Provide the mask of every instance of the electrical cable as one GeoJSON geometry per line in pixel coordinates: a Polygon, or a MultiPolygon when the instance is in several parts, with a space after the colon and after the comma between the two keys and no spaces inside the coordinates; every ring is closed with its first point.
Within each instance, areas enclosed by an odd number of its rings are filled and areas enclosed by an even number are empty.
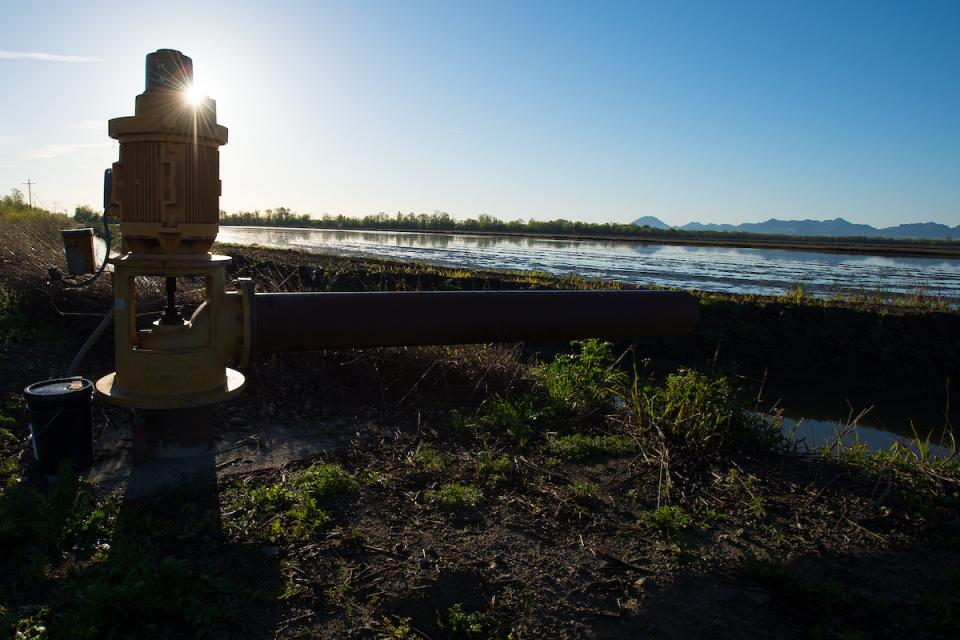
{"type": "MultiPolygon", "coordinates": [[[[112,190],[112,170],[108,169],[104,175],[104,202],[103,219],[104,241],[105,245],[103,260],[98,270],[89,278],[81,282],[64,287],[70,289],[79,289],[89,286],[99,278],[105,270],[110,258],[111,248],[111,237],[109,225],[109,212],[114,205],[110,200],[110,194],[112,190]]],[[[83,344],[69,365],[66,373],[67,377],[74,376],[89,351],[110,325],[114,317],[112,307],[103,317],[101,321],[83,344]]]]}

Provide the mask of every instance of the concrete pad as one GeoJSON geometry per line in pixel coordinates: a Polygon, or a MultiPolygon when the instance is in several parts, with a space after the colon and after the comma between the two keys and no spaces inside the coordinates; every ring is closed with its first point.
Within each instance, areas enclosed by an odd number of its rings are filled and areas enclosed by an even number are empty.
{"type": "Polygon", "coordinates": [[[132,417],[128,420],[112,422],[103,429],[97,441],[94,464],[86,474],[86,479],[97,484],[103,494],[119,494],[129,498],[141,497],[188,482],[210,484],[254,471],[272,468],[342,450],[357,431],[344,420],[333,418],[327,421],[298,424],[275,422],[245,426],[223,425],[215,429],[215,445],[200,454],[187,457],[150,458],[146,456],[134,437],[136,419],[132,417]]]}

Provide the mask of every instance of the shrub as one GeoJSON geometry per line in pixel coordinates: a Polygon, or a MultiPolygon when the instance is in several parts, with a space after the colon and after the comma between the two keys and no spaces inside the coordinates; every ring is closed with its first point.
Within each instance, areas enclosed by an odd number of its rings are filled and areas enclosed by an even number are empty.
{"type": "Polygon", "coordinates": [[[714,376],[686,370],[668,376],[662,387],[641,389],[636,381],[630,396],[640,431],[649,436],[651,431],[664,438],[671,449],[677,454],[687,453],[705,457],[713,456],[736,449],[754,448],[769,449],[783,443],[777,418],[747,411],[738,393],[724,376],[714,376]]]}
{"type": "Polygon", "coordinates": [[[479,432],[484,435],[490,434],[496,437],[504,437],[521,446],[525,446],[536,434],[536,429],[541,413],[530,396],[526,396],[511,400],[498,394],[485,399],[472,418],[465,419],[458,413],[453,414],[454,424],[479,432]]]}
{"type": "Polygon", "coordinates": [[[614,395],[612,389],[623,385],[625,378],[622,372],[614,370],[612,364],[611,343],[591,339],[584,341],[577,341],[570,343],[577,349],[576,353],[558,355],[551,363],[541,370],[542,379],[550,399],[556,409],[573,413],[585,413],[600,409],[608,408],[614,395]]]}

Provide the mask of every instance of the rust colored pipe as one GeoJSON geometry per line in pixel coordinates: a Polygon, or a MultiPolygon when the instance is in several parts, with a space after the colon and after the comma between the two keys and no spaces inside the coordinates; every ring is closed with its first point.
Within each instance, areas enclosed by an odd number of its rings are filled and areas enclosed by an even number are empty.
{"type": "Polygon", "coordinates": [[[449,292],[275,293],[255,294],[252,309],[253,348],[259,352],[309,351],[330,348],[352,348],[527,341],[544,342],[592,337],[605,338],[658,337],[677,336],[690,333],[700,316],[695,296],[682,292],[617,290],[612,291],[495,291],[449,292]]]}

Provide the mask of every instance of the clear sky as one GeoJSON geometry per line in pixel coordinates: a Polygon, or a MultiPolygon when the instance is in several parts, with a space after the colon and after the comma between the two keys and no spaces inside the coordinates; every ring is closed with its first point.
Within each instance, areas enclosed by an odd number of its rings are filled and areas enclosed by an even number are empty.
{"type": "Polygon", "coordinates": [[[63,209],[100,202],[102,171],[116,159],[117,147],[106,135],[106,119],[133,114],[134,96],[142,91],[144,54],[159,48],[179,48],[194,59],[197,85],[217,101],[220,121],[230,129],[230,143],[221,149],[222,209],[233,210],[287,206],[299,212],[356,214],[442,210],[461,218],[486,213],[506,219],[563,217],[591,221],[626,221],[652,214],[672,224],[838,216],[877,227],[922,220],[960,225],[960,1],[645,2],[265,2],[167,1],[150,3],[2,0],[0,10],[0,191],[32,179],[41,205],[63,209]]]}

